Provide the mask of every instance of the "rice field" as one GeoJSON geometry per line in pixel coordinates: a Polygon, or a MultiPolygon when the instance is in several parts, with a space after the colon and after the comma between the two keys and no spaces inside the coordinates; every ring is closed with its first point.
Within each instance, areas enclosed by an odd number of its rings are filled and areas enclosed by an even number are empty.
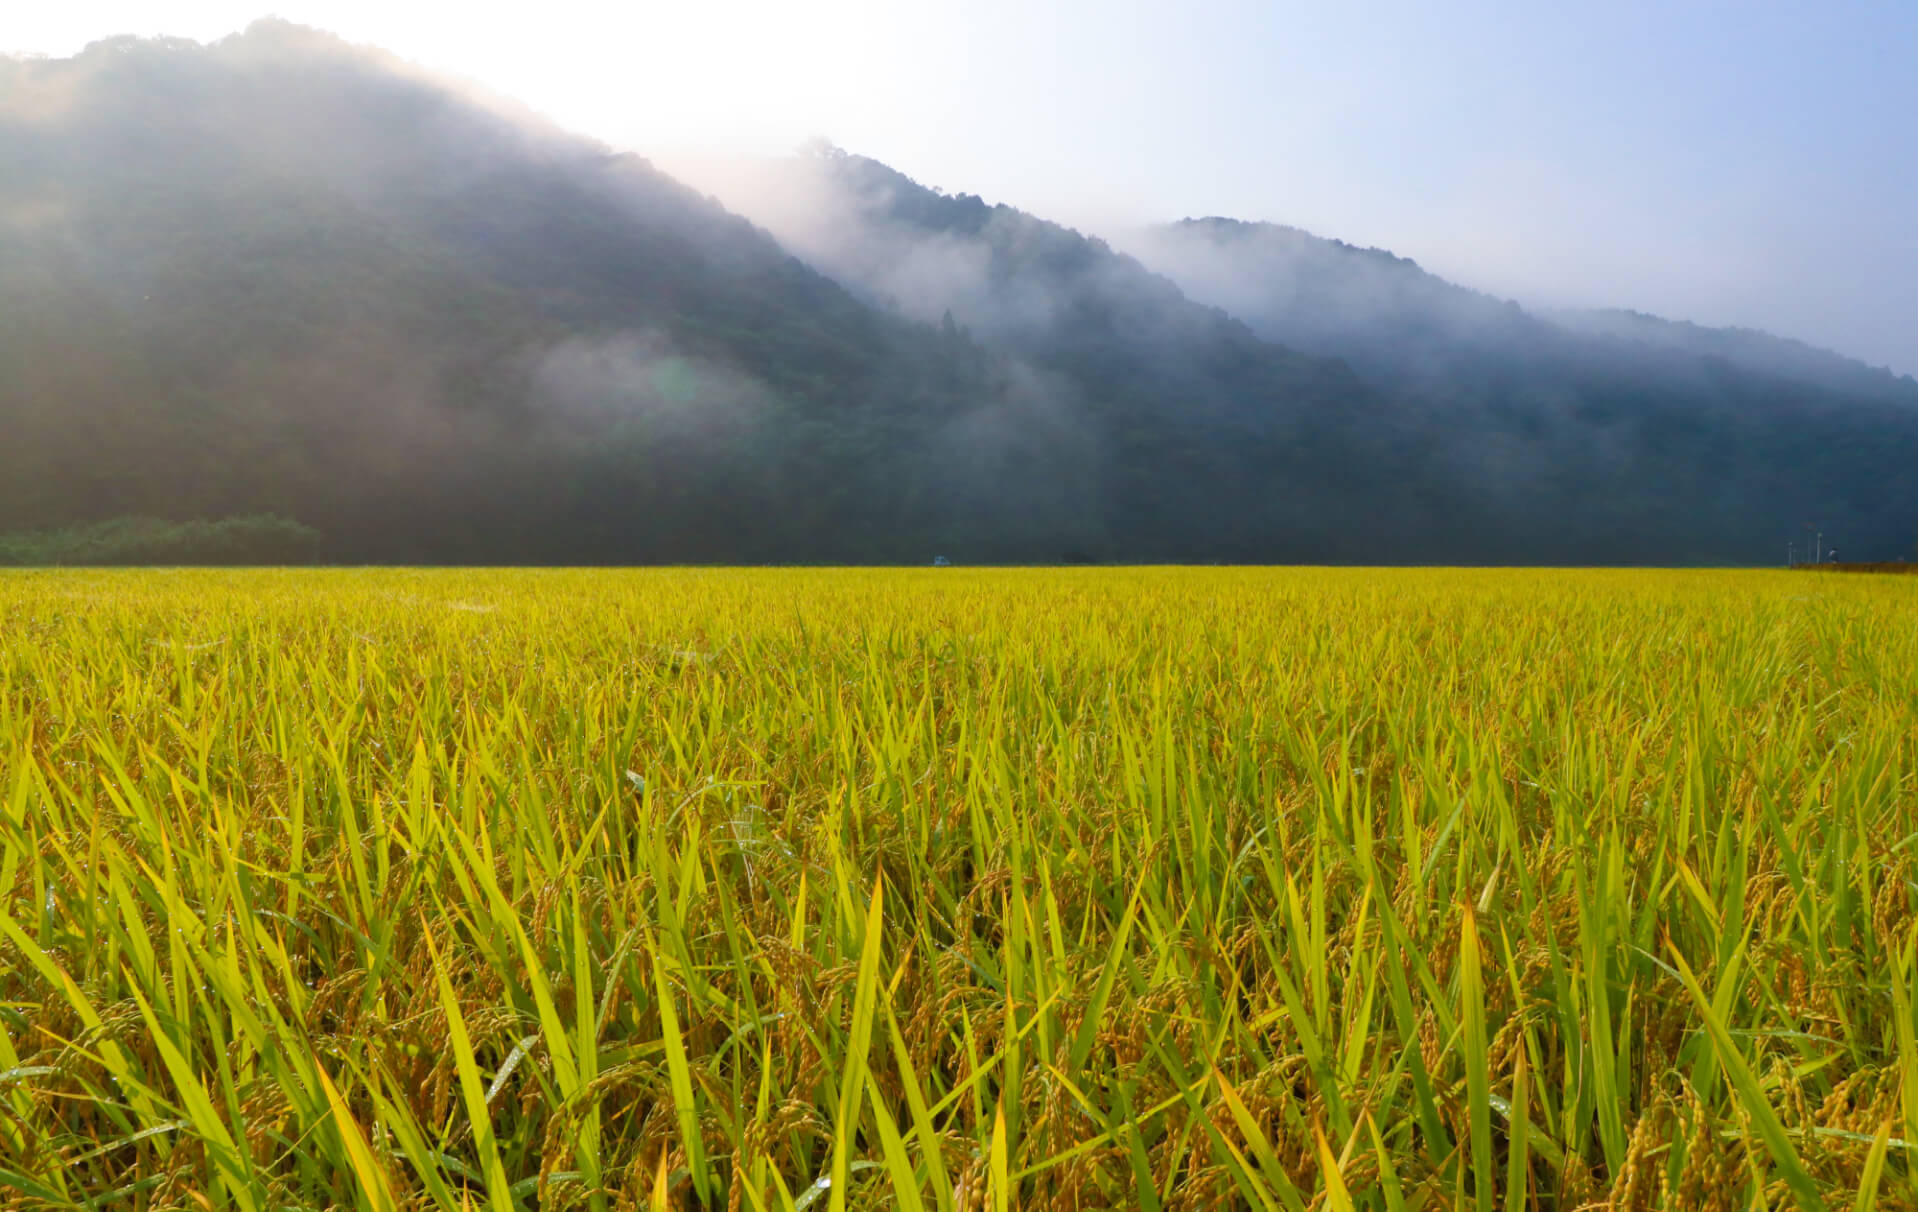
{"type": "Polygon", "coordinates": [[[1918,1208],[1913,856],[1918,853],[1918,597],[1908,579],[1714,571],[934,570],[45,572],[0,576],[0,1199],[18,1207],[924,1210],[1918,1208]]]}

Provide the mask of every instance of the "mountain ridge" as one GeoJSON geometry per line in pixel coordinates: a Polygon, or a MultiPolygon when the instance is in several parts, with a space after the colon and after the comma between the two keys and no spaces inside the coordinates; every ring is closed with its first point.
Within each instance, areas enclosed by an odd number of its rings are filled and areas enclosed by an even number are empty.
{"type": "Polygon", "coordinates": [[[1832,522],[1862,554],[1907,550],[1918,506],[1895,472],[1918,452],[1908,409],[1844,385],[1852,371],[1782,345],[1734,340],[1731,355],[1813,368],[1828,381],[1808,395],[1773,370],[1685,347],[1727,339],[1655,328],[1659,341],[1580,333],[1438,279],[1393,254],[1240,225],[1263,244],[1198,275],[1206,244],[1138,251],[975,196],[931,190],[878,162],[833,150],[777,165],[781,189],[734,191],[731,212],[707,189],[374,51],[281,21],[215,43],[114,39],[69,60],[0,62],[0,340],[1,529],[87,524],[111,516],[291,515],[327,534],[327,559],[501,562],[1111,560],[1458,562],[1769,562],[1771,539],[1809,514],[1832,522]],[[1318,276],[1282,299],[1271,292],[1286,247],[1318,276]]]}
{"type": "Polygon", "coordinates": [[[321,526],[343,556],[376,558],[776,558],[811,512],[814,532],[855,533],[873,511],[849,501],[849,453],[819,450],[803,427],[784,426],[779,450],[758,449],[743,415],[769,421],[774,403],[824,398],[814,380],[829,376],[835,405],[870,415],[927,394],[947,410],[975,388],[935,334],[870,312],[766,238],[636,159],[497,112],[392,60],[285,23],[267,22],[215,45],[114,41],[73,60],[22,65],[10,83],[0,143],[16,166],[4,189],[62,199],[61,222],[0,231],[0,255],[13,265],[10,313],[54,326],[13,361],[47,377],[39,410],[15,392],[0,404],[17,421],[40,415],[42,444],[14,442],[0,512],[16,525],[74,521],[74,504],[116,513],[281,511],[321,526]],[[653,389],[654,363],[693,373],[712,407],[695,418],[653,389]],[[790,483],[796,500],[750,499],[740,481],[790,483]],[[114,385],[99,384],[82,346],[126,367],[114,385]],[[37,117],[27,73],[66,107],[37,117]],[[631,357],[581,358],[580,343],[615,342],[631,357]],[[170,315],[141,308],[155,287],[183,304],[170,315]],[[155,475],[142,456],[154,448],[180,464],[155,475]],[[216,399],[224,418],[196,417],[192,396],[216,399]],[[670,524],[646,522],[662,497],[677,501],[670,524]],[[275,483],[246,483],[249,465],[272,463],[275,483]],[[84,311],[59,327],[61,305],[84,311]],[[147,427],[140,444],[112,439],[147,427]],[[472,509],[470,522],[433,516],[472,509]]]}
{"type": "Polygon", "coordinates": [[[1417,260],[1382,247],[1355,244],[1285,223],[1213,215],[1180,219],[1157,227],[1174,230],[1191,229],[1246,237],[1267,234],[1427,282],[1432,292],[1475,301],[1487,307],[1513,310],[1575,334],[1606,336],[1718,356],[1753,368],[1830,383],[1845,381],[1850,388],[1891,392],[1911,389],[1913,403],[1918,405],[1918,378],[1794,337],[1748,326],[1719,326],[1662,316],[1628,307],[1533,307],[1496,293],[1455,282],[1422,266],[1417,260]]]}
{"type": "Polygon", "coordinates": [[[1424,511],[1446,535],[1425,537],[1432,558],[1548,558],[1641,561],[1654,549],[1679,562],[1710,562],[1732,552],[1758,562],[1809,518],[1830,519],[1864,547],[1906,550],[1914,504],[1899,469],[1918,437],[1899,382],[1845,363],[1815,365],[1795,378],[1742,348],[1697,351],[1661,328],[1637,343],[1584,333],[1506,301],[1450,283],[1385,250],[1362,249],[1291,228],[1232,220],[1189,221],[1106,242],[968,195],[932,190],[879,163],[833,149],[763,169],[759,186],[720,194],[817,267],[869,298],[908,297],[908,314],[987,312],[1012,333],[983,332],[986,344],[1040,340],[1050,315],[1003,303],[1022,294],[1076,298],[1086,283],[1115,292],[1174,284],[1190,301],[1239,322],[1270,344],[1345,365],[1382,404],[1374,406],[1386,441],[1372,450],[1387,484],[1379,499],[1399,516],[1424,511]],[[1056,259],[1031,254],[1032,233],[1071,239],[1082,258],[1111,254],[1106,270],[1062,282],[1056,259]]]}

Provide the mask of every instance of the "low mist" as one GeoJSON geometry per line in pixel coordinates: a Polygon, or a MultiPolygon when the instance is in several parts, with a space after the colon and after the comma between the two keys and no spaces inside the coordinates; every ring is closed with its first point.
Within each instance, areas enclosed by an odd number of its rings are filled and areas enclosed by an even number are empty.
{"type": "Polygon", "coordinates": [[[650,162],[569,133],[483,91],[314,31],[268,21],[218,45],[116,39],[72,60],[8,61],[0,70],[0,298],[2,526],[49,526],[134,513],[173,519],[273,511],[324,531],[332,558],[561,561],[1098,560],[1717,562],[1763,559],[1808,520],[1843,534],[1848,551],[1893,558],[1918,538],[1918,501],[1901,470],[1918,452],[1918,385],[1835,354],[1758,332],[1704,328],[1632,312],[1542,311],[1445,281],[1402,255],[1226,216],[1091,233],[819,143],[792,157],[650,162]]]}

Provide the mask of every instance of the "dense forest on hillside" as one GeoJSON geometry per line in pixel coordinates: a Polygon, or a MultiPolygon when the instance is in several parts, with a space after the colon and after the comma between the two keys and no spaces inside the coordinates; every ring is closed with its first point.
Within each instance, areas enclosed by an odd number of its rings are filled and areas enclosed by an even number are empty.
{"type": "MultiPolygon", "coordinates": [[[[922,316],[948,308],[996,345],[1042,361],[1073,348],[1092,314],[1149,315],[1169,296],[1185,314],[1244,324],[1263,341],[1348,366],[1373,404],[1369,416],[1385,440],[1359,456],[1388,481],[1375,498],[1392,517],[1442,520],[1442,531],[1417,538],[1431,559],[1656,563],[1770,562],[1809,521],[1863,549],[1901,555],[1918,539],[1918,480],[1905,472],[1918,457],[1918,384],[1794,342],[1619,313],[1538,314],[1436,278],[1407,259],[1272,225],[1209,218],[1126,235],[1115,248],[1004,206],[930,190],[873,161],[827,148],[718,181],[725,199],[874,303],[922,316]]],[[[1122,353],[1109,363],[1124,378],[1141,373],[1122,353]]],[[[1149,364],[1161,351],[1141,342],[1129,351],[1149,364]]],[[[1154,333],[1176,329],[1155,316],[1154,333]]]]}
{"type": "Polygon", "coordinates": [[[1625,312],[1536,313],[1442,280],[1406,259],[1277,226],[1208,218],[1135,234],[1127,245],[1193,296],[1233,311],[1267,339],[1345,361],[1370,385],[1435,418],[1433,457],[1451,463],[1454,476],[1507,486],[1573,526],[1588,518],[1677,563],[1709,561],[1731,551],[1757,562],[1778,557],[1808,523],[1886,557],[1910,553],[1918,514],[1918,382],[1825,351],[1753,331],[1711,329],[1625,312]]]}
{"type": "Polygon", "coordinates": [[[927,519],[911,498],[913,444],[990,393],[978,352],[868,309],[740,220],[650,169],[413,75],[396,62],[287,25],[269,24],[216,46],[128,41],[97,45],[75,61],[12,63],[1,86],[0,156],[12,169],[0,184],[0,362],[14,371],[0,385],[11,440],[0,450],[0,518],[11,529],[134,514],[192,517],[272,510],[319,528],[339,559],[774,559],[801,541],[822,557],[903,556],[927,519]]]}
{"type": "Polygon", "coordinates": [[[716,199],[493,99],[299,26],[269,21],[215,45],[123,38],[70,59],[0,61],[0,531],[56,529],[128,516],[183,520],[273,513],[317,529],[322,559],[439,561],[1260,560],[1568,562],[1769,562],[1803,521],[1819,521],[1861,557],[1902,555],[1918,535],[1918,389],[1817,350],[1608,312],[1549,319],[1452,287],[1393,257],[1253,225],[1184,224],[1122,254],[1098,240],[978,198],[929,190],[875,162],[829,149],[769,168],[756,187],[716,199]]]}
{"type": "Polygon", "coordinates": [[[133,517],[47,530],[0,533],[0,567],[34,567],[155,564],[166,565],[283,565],[310,561],[319,549],[322,536],[313,529],[271,514],[212,520],[198,519],[182,522],[133,517]]]}

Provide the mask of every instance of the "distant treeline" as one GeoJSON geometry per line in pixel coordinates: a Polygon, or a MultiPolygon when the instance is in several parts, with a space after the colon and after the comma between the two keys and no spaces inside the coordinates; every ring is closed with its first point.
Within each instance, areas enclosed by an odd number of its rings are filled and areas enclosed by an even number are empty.
{"type": "Polygon", "coordinates": [[[1798,565],[1798,570],[1902,574],[1918,573],[1918,563],[1911,563],[1901,560],[1894,562],[1825,563],[1798,565]]]}
{"type": "Polygon", "coordinates": [[[115,565],[242,565],[303,563],[312,560],[322,538],[318,531],[282,516],[263,514],[222,519],[176,522],[136,516],[68,528],[0,534],[0,566],[115,565]]]}

